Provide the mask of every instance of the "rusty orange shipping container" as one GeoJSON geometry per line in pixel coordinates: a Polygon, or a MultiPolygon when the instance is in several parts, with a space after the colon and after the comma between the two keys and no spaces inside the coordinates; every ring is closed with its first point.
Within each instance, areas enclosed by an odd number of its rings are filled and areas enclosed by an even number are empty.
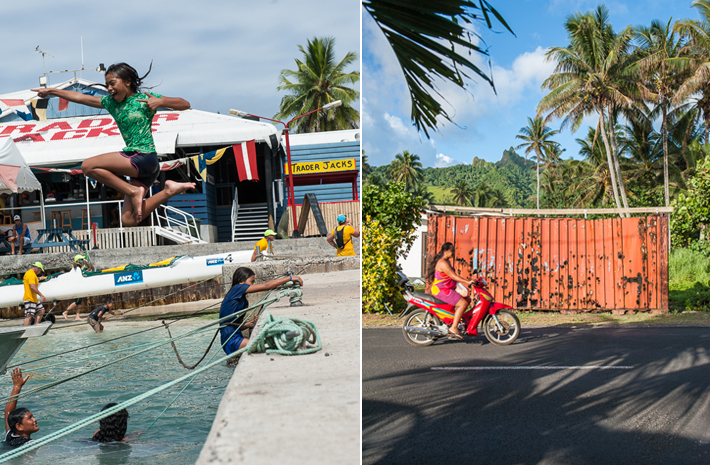
{"type": "Polygon", "coordinates": [[[428,217],[427,238],[427,257],[433,257],[447,241],[455,245],[455,270],[464,278],[482,274],[488,281],[495,300],[522,309],[584,311],[621,310],[646,311],[668,311],[668,214],[628,218],[598,219],[478,216],[465,216],[430,213],[428,217]]]}

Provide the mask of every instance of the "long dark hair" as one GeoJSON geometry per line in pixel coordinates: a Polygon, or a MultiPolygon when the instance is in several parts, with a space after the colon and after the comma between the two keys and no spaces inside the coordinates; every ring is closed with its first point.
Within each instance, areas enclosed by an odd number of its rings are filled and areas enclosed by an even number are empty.
{"type": "MultiPolygon", "coordinates": [[[[124,439],[127,429],[127,424],[129,417],[129,415],[126,409],[123,409],[103,419],[99,420],[100,430],[93,435],[93,440],[100,442],[107,442],[120,441],[124,439]]],[[[102,411],[117,405],[116,403],[109,403],[102,408],[102,411]]]]}
{"type": "Polygon", "coordinates": [[[443,256],[446,251],[453,251],[454,247],[453,243],[449,242],[445,242],[441,247],[440,251],[434,257],[430,262],[427,272],[426,279],[427,282],[431,282],[434,278],[435,274],[435,268],[437,263],[443,256]]]}
{"type": "Polygon", "coordinates": [[[232,279],[232,287],[238,284],[242,284],[248,279],[252,276],[255,276],[255,272],[249,268],[245,267],[239,267],[234,271],[232,279]]]}
{"type": "MultiPolygon", "coordinates": [[[[148,72],[144,76],[140,77],[136,69],[124,62],[113,64],[108,67],[105,72],[106,75],[113,74],[117,76],[120,79],[126,82],[131,90],[136,93],[140,92],[143,87],[143,82],[144,80],[152,70],[152,61],[151,61],[148,72]]],[[[105,84],[97,83],[87,87],[100,86],[106,88],[105,84]]],[[[152,87],[145,87],[146,89],[150,89],[152,87]]]]}
{"type": "Polygon", "coordinates": [[[7,422],[10,429],[13,433],[17,433],[16,426],[17,424],[22,422],[23,419],[28,411],[28,409],[24,408],[16,408],[9,413],[7,418],[7,422]]]}

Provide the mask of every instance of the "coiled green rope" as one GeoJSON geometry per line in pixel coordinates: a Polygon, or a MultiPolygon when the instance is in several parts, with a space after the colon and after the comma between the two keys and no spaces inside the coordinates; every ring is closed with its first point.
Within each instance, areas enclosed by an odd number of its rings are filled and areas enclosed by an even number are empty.
{"type": "Polygon", "coordinates": [[[265,323],[257,334],[250,342],[247,353],[263,352],[269,354],[289,355],[311,353],[322,349],[317,329],[313,323],[306,320],[284,318],[280,317],[275,319],[271,314],[267,314],[265,323]]]}
{"type": "Polygon", "coordinates": [[[268,320],[263,329],[269,332],[269,336],[259,337],[263,330],[250,342],[248,346],[238,351],[220,358],[194,371],[148,391],[88,417],[39,439],[31,441],[13,450],[0,455],[0,463],[3,463],[56,440],[88,425],[135,404],[177,384],[231,358],[238,356],[244,352],[251,353],[261,352],[260,347],[267,353],[281,353],[285,355],[294,355],[311,353],[321,349],[322,345],[315,324],[302,320],[289,320],[285,318],[273,319],[269,313],[267,317],[268,320]],[[307,328],[307,336],[300,338],[303,344],[316,346],[303,349],[292,346],[291,341],[298,339],[291,333],[288,338],[285,334],[294,331],[302,331],[307,328]],[[277,349],[266,349],[272,342],[277,349]],[[283,349],[279,347],[287,345],[292,349],[283,349]],[[287,344],[281,340],[289,340],[287,344]]]}

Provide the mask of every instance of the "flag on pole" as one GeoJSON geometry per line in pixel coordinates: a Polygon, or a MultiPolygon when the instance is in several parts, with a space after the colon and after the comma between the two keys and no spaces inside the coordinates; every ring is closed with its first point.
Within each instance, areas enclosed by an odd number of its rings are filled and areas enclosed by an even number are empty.
{"type": "Polygon", "coordinates": [[[255,141],[251,140],[233,146],[234,153],[239,179],[240,182],[246,180],[257,181],[259,180],[257,168],[255,141]]]}
{"type": "Polygon", "coordinates": [[[13,110],[17,116],[21,118],[26,121],[31,121],[33,118],[25,103],[23,99],[0,99],[0,111],[4,111],[9,108],[13,110]]]}
{"type": "Polygon", "coordinates": [[[47,120],[46,115],[48,103],[48,99],[46,98],[40,99],[31,99],[31,108],[32,116],[34,120],[46,122],[47,120]]]}
{"type": "Polygon", "coordinates": [[[68,106],[69,102],[66,100],[62,98],[59,98],[58,110],[59,112],[64,111],[68,108],[68,106]]]}

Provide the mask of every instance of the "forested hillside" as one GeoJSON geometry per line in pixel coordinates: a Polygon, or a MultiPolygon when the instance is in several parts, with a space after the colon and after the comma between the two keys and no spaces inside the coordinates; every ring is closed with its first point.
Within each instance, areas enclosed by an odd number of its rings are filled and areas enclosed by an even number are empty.
{"type": "MultiPolygon", "coordinates": [[[[429,186],[434,198],[432,203],[453,203],[451,191],[457,183],[464,181],[475,190],[483,185],[494,191],[500,191],[505,199],[505,206],[513,208],[522,208],[534,206],[535,175],[534,162],[517,155],[512,147],[508,150],[504,151],[501,160],[495,163],[475,158],[471,164],[463,164],[442,168],[422,168],[423,182],[429,186]]],[[[372,168],[372,173],[387,179],[388,165],[372,168]]]]}

